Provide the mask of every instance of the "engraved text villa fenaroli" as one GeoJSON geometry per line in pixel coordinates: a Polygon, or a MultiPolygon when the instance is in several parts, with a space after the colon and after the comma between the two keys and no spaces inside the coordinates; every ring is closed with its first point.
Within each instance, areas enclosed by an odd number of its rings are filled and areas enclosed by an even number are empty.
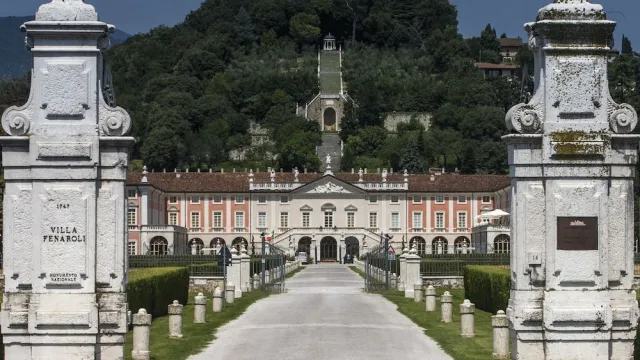
{"type": "Polygon", "coordinates": [[[6,359],[102,359],[123,359],[125,335],[127,328],[125,191],[128,151],[134,140],[127,136],[132,123],[127,112],[108,103],[103,94],[103,51],[109,47],[109,35],[115,27],[99,21],[95,8],[79,0],[54,0],[38,9],[35,20],[23,24],[28,46],[33,55],[32,85],[29,100],[24,106],[9,108],[2,116],[2,127],[9,136],[0,138],[6,187],[4,201],[4,234],[3,251],[6,282],[1,315],[2,334],[6,359]]]}

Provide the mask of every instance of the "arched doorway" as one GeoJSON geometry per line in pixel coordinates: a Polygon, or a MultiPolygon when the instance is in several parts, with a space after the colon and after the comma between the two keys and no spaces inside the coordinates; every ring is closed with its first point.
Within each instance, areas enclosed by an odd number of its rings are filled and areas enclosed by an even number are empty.
{"type": "Polygon", "coordinates": [[[327,108],[324,112],[323,120],[324,128],[325,131],[337,131],[336,120],[336,111],[332,108],[327,108]]]}
{"type": "Polygon", "coordinates": [[[335,238],[328,236],[322,239],[320,243],[320,261],[335,262],[337,261],[337,242],[335,238]]]}
{"type": "Polygon", "coordinates": [[[303,237],[299,239],[297,248],[296,253],[296,255],[301,252],[305,252],[309,258],[312,255],[310,251],[311,247],[312,239],[309,237],[303,237]]]}
{"type": "Polygon", "coordinates": [[[413,248],[414,243],[415,244],[418,256],[419,255],[424,255],[426,252],[426,240],[423,238],[418,236],[414,236],[416,237],[411,238],[409,244],[409,249],[413,248]]]}
{"type": "Polygon", "coordinates": [[[470,253],[470,241],[467,237],[463,236],[459,236],[461,237],[456,238],[454,242],[454,253],[457,254],[464,253],[462,254],[470,253]]]}
{"type": "Polygon", "coordinates": [[[350,255],[356,258],[360,257],[359,256],[359,242],[357,238],[352,236],[348,237],[346,237],[345,240],[346,254],[350,255]]]}
{"type": "Polygon", "coordinates": [[[225,239],[218,237],[211,239],[209,246],[211,248],[221,247],[226,245],[225,239]]]}
{"type": "Polygon", "coordinates": [[[502,234],[495,237],[494,242],[494,247],[493,252],[497,254],[501,254],[502,253],[506,254],[510,252],[510,238],[507,234],[502,234]]]}
{"type": "Polygon", "coordinates": [[[193,254],[192,250],[194,245],[196,246],[196,250],[195,254],[199,255],[203,254],[202,249],[204,247],[204,243],[201,239],[197,238],[194,238],[189,241],[188,246],[188,252],[189,254],[193,254]]]}
{"type": "Polygon", "coordinates": [[[448,252],[448,240],[441,236],[437,236],[439,237],[434,238],[432,242],[432,253],[435,254],[447,254],[448,252]]]}
{"type": "Polygon", "coordinates": [[[167,255],[168,251],[168,242],[165,238],[160,236],[155,236],[157,237],[152,238],[150,242],[150,249],[149,253],[152,255],[167,255]]]}
{"type": "Polygon", "coordinates": [[[238,254],[240,254],[243,246],[246,248],[244,249],[248,248],[248,242],[245,238],[241,237],[236,237],[232,242],[232,247],[235,248],[238,252],[238,254]]]}

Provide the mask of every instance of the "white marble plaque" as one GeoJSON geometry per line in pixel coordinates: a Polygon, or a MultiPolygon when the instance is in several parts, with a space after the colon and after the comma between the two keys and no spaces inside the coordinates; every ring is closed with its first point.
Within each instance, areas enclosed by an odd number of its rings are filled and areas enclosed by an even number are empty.
{"type": "Polygon", "coordinates": [[[42,107],[47,114],[47,118],[54,119],[62,117],[68,117],[81,119],[84,118],[85,110],[89,109],[89,90],[91,87],[91,71],[84,60],[52,60],[47,62],[46,67],[40,70],[47,81],[42,81],[42,107]]]}
{"type": "Polygon", "coordinates": [[[602,71],[598,66],[596,60],[587,58],[582,60],[570,59],[572,60],[559,60],[558,65],[554,72],[555,96],[558,102],[560,115],[565,117],[574,114],[581,114],[581,119],[584,116],[593,116],[595,109],[594,101],[601,98],[599,81],[602,76],[602,71]],[[589,77],[584,75],[589,73],[589,77]]]}
{"type": "Polygon", "coordinates": [[[63,287],[76,288],[80,287],[87,273],[86,265],[87,233],[87,198],[83,193],[82,187],[45,187],[42,198],[41,217],[41,271],[45,278],[46,287],[63,287]]]}

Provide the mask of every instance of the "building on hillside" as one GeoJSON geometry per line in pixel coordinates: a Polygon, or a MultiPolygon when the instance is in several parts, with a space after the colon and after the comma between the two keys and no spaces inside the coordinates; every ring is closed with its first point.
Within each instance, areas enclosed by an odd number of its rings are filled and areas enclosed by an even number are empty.
{"type": "MultiPolygon", "coordinates": [[[[259,254],[261,233],[274,234],[271,242],[285,249],[292,255],[303,250],[319,261],[339,261],[347,254],[360,255],[379,245],[382,232],[393,235],[391,244],[396,251],[415,245],[420,254],[473,252],[472,235],[474,227],[483,225],[480,216],[501,206],[508,212],[510,191],[506,191],[510,182],[508,176],[488,175],[426,174],[391,174],[384,170],[380,174],[350,173],[333,173],[329,170],[323,174],[294,172],[192,173],[131,173],[128,179],[128,214],[129,254],[162,254],[215,251],[220,245],[246,246],[250,254],[259,254]]],[[[483,249],[491,252],[509,247],[495,245],[483,249]]]]}
{"type": "Polygon", "coordinates": [[[432,116],[432,113],[422,112],[393,112],[389,113],[384,113],[381,115],[383,119],[384,126],[388,132],[393,134],[397,133],[397,128],[399,124],[404,123],[409,123],[414,117],[421,124],[424,126],[425,130],[429,129],[432,116]]]}
{"type": "Polygon", "coordinates": [[[500,38],[500,53],[503,58],[503,62],[507,62],[511,63],[515,62],[517,53],[522,48],[528,45],[524,43],[522,38],[518,37],[519,38],[500,38]]]}
{"type": "Polygon", "coordinates": [[[322,49],[318,53],[318,75],[320,87],[320,91],[316,96],[303,106],[297,105],[296,114],[318,123],[323,134],[323,144],[316,149],[317,154],[322,160],[328,155],[332,157],[336,168],[340,167],[343,145],[337,133],[341,130],[340,123],[343,117],[345,105],[348,100],[342,77],[342,49],[336,45],[336,38],[330,34],[324,38],[322,49]]]}
{"type": "Polygon", "coordinates": [[[482,71],[485,77],[490,76],[495,76],[516,77],[520,78],[522,75],[522,70],[520,66],[509,64],[496,64],[490,63],[476,62],[475,66],[482,71]]]}

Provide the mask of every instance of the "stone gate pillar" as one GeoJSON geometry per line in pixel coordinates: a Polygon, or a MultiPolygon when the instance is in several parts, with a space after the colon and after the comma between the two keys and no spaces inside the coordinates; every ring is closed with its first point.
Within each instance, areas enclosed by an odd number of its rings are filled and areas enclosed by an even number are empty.
{"type": "Polygon", "coordinates": [[[511,268],[512,287],[508,308],[514,359],[631,359],[639,309],[632,287],[634,271],[633,246],[633,183],[639,138],[630,134],[637,124],[637,113],[628,105],[615,103],[609,94],[607,76],[608,41],[616,24],[607,20],[603,7],[583,0],[557,0],[539,11],[537,21],[526,25],[530,45],[535,55],[535,93],[530,103],[517,105],[507,113],[507,125],[521,135],[507,135],[512,192],[511,268]]]}
{"type": "Polygon", "coordinates": [[[103,52],[109,45],[109,34],[115,27],[99,21],[93,7],[78,0],[54,1],[40,7],[34,20],[23,25],[34,61],[30,99],[25,106],[9,108],[1,118],[2,127],[9,136],[1,138],[6,184],[4,203],[4,271],[7,275],[1,313],[1,326],[6,359],[97,359],[123,359],[127,326],[126,283],[126,238],[125,187],[128,151],[134,140],[126,136],[131,126],[130,117],[122,108],[115,108],[109,76],[103,62],[103,52]]]}

